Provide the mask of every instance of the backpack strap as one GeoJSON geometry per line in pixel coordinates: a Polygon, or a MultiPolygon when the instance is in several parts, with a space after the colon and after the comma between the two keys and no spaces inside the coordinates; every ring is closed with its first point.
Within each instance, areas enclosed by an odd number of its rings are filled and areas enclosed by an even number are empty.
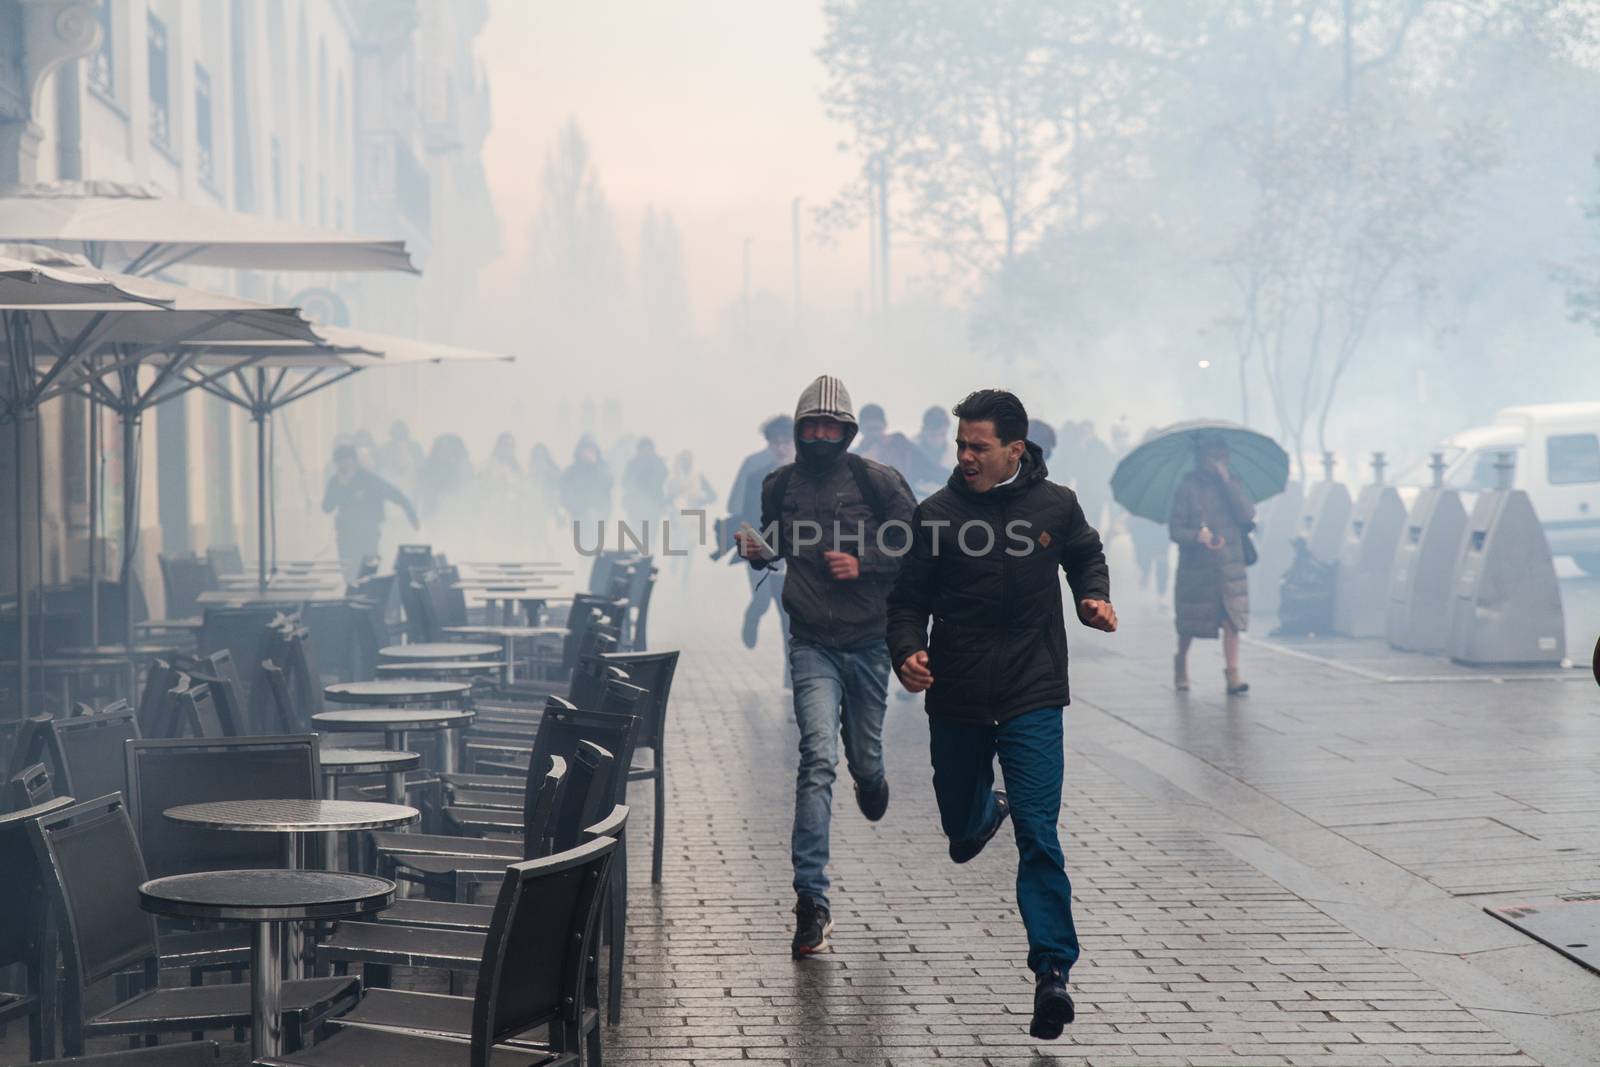
{"type": "Polygon", "coordinates": [[[884,502],[877,488],[872,482],[865,459],[856,453],[846,453],[845,460],[860,493],[872,512],[875,520],[881,525],[886,515],[884,502]]]}
{"type": "MultiPolygon", "coordinates": [[[[878,488],[871,479],[866,460],[856,453],[846,453],[844,458],[848,469],[861,495],[871,510],[876,521],[881,524],[884,520],[886,513],[884,502],[878,488]]],[[[781,517],[783,503],[795,468],[795,464],[788,464],[778,469],[770,490],[763,494],[762,505],[763,509],[781,517]]]]}

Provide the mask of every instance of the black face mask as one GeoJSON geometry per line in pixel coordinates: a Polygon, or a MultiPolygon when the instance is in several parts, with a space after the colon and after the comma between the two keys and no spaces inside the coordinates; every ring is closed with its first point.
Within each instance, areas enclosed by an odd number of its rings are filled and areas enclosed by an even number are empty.
{"type": "Polygon", "coordinates": [[[819,440],[815,441],[800,442],[797,447],[797,453],[801,462],[811,469],[825,469],[833,465],[844,452],[846,447],[844,441],[832,442],[819,440]]]}

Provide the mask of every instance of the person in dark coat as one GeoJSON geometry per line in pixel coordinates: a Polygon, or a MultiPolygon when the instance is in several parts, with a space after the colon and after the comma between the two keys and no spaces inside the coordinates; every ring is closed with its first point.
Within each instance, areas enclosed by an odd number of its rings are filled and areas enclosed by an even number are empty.
{"type": "Polygon", "coordinates": [[[1179,559],[1174,591],[1174,614],[1179,643],[1174,665],[1174,686],[1181,691],[1188,690],[1187,655],[1194,639],[1215,639],[1220,629],[1224,647],[1226,690],[1231,696],[1246,693],[1249,688],[1239,674],[1240,634],[1248,628],[1249,610],[1248,576],[1244,545],[1246,536],[1254,527],[1254,503],[1229,469],[1227,444],[1218,436],[1201,437],[1196,444],[1196,466],[1178,486],[1169,515],[1169,536],[1179,547],[1179,559]]]}
{"type": "Polygon", "coordinates": [[[903,477],[889,466],[847,452],[858,425],[849,394],[841,380],[823,374],[801,393],[794,417],[797,462],[777,467],[762,480],[760,531],[767,540],[766,548],[745,533],[739,536],[742,556],[760,570],[781,561],[787,572],[781,597],[789,619],[793,705],[800,736],[791,848],[797,927],[790,951],[796,960],[826,949],[832,925],[826,868],[829,859],[832,794],[841,732],[858,808],[871,822],[883,818],[889,802],[882,738],[891,660],[885,641],[885,603],[901,561],[883,535],[885,525],[905,526],[911,518],[915,501],[903,477]]]}
{"type": "MultiPolygon", "coordinates": [[[[767,447],[745,457],[738,470],[728,497],[728,515],[736,522],[747,522],[753,527],[759,527],[761,518],[761,489],[767,474],[779,467],[792,462],[795,457],[794,430],[792,416],[781,414],[765,420],[760,428],[767,447]]],[[[760,623],[770,605],[775,606],[784,638],[787,643],[788,621],[782,603],[783,573],[777,569],[760,570],[747,568],[752,596],[744,614],[741,635],[745,648],[757,648],[760,623]]],[[[785,660],[785,687],[789,688],[787,654],[785,660]]]]}
{"type": "Polygon", "coordinates": [[[575,447],[573,461],[562,474],[560,486],[560,501],[571,521],[585,525],[595,525],[609,516],[612,508],[613,476],[594,439],[585,433],[575,447]]]}
{"type": "Polygon", "coordinates": [[[630,458],[624,468],[621,483],[621,491],[623,514],[639,533],[653,524],[659,524],[667,519],[667,484],[669,473],[665,463],[658,454],[651,437],[639,438],[634,456],[630,458]]]}
{"type": "Polygon", "coordinates": [[[386,505],[392,503],[403,511],[414,529],[419,525],[417,513],[410,500],[396,487],[363,466],[353,445],[342,445],[334,450],[335,473],[327,483],[321,511],[335,513],[336,539],[343,571],[347,580],[355,580],[365,559],[377,556],[386,505]]]}
{"type": "Polygon", "coordinates": [[[980,852],[1010,814],[1018,850],[1017,899],[1029,940],[1028,965],[1036,977],[1032,1036],[1056,1039],[1075,1013],[1065,980],[1080,953],[1071,911],[1071,889],[1057,830],[1064,776],[1063,708],[1069,701],[1067,646],[1058,568],[1066,573],[1078,619],[1085,625],[1111,633],[1117,628],[1101,537],[1086,519],[1074,490],[1049,482],[1040,446],[1028,439],[1029,419],[1018,397],[1001,390],[980,390],[957,404],[957,465],[946,486],[919,504],[913,519],[910,546],[888,602],[888,644],[902,684],[911,692],[926,692],[935,794],[952,861],[965,864],[980,852]],[[996,756],[1009,789],[993,790],[996,756]]]}

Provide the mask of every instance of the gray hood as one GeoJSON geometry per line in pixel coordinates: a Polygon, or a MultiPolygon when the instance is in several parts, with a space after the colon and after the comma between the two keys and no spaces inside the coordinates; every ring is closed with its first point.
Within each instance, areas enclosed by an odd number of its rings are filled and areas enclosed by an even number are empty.
{"type": "Polygon", "coordinates": [[[800,444],[799,421],[807,417],[828,416],[846,425],[847,429],[843,444],[847,449],[859,429],[850,396],[843,382],[834,376],[820,375],[801,392],[794,414],[796,446],[800,444]]]}

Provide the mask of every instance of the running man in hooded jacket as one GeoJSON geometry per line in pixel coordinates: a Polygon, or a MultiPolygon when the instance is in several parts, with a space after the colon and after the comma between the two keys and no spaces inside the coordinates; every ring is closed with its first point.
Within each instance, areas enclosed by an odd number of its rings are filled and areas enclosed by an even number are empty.
{"type": "Polygon", "coordinates": [[[800,756],[791,847],[798,921],[791,954],[798,959],[825,949],[832,929],[827,873],[832,792],[840,731],[859,809],[872,822],[882,818],[889,802],[882,739],[890,660],[885,638],[886,600],[898,567],[915,501],[903,477],[887,466],[846,452],[858,428],[848,391],[837,378],[821,375],[802,392],[794,417],[797,461],[767,474],[761,492],[761,527],[778,556],[770,558],[755,540],[741,536],[741,553],[756,569],[767,568],[780,560],[787,569],[781,600],[790,620],[790,662],[795,713],[800,731],[800,756]],[[878,536],[884,523],[899,523],[898,537],[893,528],[878,536]]]}

